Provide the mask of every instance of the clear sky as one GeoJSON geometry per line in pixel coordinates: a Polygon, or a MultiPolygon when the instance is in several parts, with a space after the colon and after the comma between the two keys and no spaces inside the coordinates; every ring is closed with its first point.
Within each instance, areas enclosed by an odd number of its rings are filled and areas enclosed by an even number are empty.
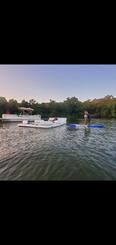
{"type": "Polygon", "coordinates": [[[39,102],[49,102],[50,99],[58,101],[64,101],[67,97],[71,97],[75,96],[82,101],[89,99],[100,98],[106,95],[112,95],[116,98],[116,65],[0,65],[0,96],[4,96],[8,100],[13,98],[20,102],[23,99],[27,100],[34,99],[39,102]]]}

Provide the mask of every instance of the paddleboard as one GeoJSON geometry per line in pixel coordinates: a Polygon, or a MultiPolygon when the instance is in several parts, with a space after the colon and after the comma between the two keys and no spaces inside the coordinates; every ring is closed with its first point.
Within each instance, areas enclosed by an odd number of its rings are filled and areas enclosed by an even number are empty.
{"type": "Polygon", "coordinates": [[[104,128],[104,125],[102,124],[92,124],[88,125],[78,124],[68,124],[68,127],[73,129],[74,127],[74,129],[77,128],[104,128]]]}

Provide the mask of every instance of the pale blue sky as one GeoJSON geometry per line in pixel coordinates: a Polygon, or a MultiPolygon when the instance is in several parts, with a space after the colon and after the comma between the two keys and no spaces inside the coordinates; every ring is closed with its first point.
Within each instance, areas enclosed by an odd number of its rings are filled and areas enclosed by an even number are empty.
{"type": "Polygon", "coordinates": [[[28,100],[33,98],[40,103],[49,101],[51,99],[58,101],[64,101],[67,97],[71,97],[75,96],[82,101],[89,99],[91,99],[103,97],[108,94],[112,94],[116,98],[116,65],[0,65],[0,96],[4,96],[7,100],[13,98],[19,101],[23,99],[28,100]]]}

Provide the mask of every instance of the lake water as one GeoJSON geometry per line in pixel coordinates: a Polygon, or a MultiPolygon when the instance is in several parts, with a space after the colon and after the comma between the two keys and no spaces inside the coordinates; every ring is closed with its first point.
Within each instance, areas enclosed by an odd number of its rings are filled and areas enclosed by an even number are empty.
{"type": "Polygon", "coordinates": [[[14,123],[3,124],[0,128],[0,180],[116,180],[116,120],[93,120],[92,123],[98,122],[104,124],[106,128],[94,129],[96,128],[71,130],[65,125],[57,128],[51,129],[25,128],[20,128],[14,123]]]}

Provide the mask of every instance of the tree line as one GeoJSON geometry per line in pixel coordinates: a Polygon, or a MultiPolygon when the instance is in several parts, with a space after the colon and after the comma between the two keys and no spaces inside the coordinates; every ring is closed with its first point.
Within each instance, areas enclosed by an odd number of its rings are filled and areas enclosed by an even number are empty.
{"type": "Polygon", "coordinates": [[[10,99],[9,101],[4,97],[0,97],[0,117],[1,117],[3,113],[20,114],[19,106],[20,107],[30,107],[34,109],[33,114],[39,114],[43,117],[52,117],[56,116],[56,117],[60,116],[64,117],[68,117],[75,116],[73,117],[83,118],[84,109],[85,110],[87,110],[91,115],[91,117],[98,118],[116,118],[116,98],[111,95],[108,95],[103,98],[90,100],[89,100],[82,102],[77,99],[79,98],[74,97],[68,98],[62,102],[57,102],[53,100],[49,100],[51,101],[47,103],[39,103],[33,99],[29,100],[30,101],[23,100],[19,103],[14,99],[10,99]]]}

